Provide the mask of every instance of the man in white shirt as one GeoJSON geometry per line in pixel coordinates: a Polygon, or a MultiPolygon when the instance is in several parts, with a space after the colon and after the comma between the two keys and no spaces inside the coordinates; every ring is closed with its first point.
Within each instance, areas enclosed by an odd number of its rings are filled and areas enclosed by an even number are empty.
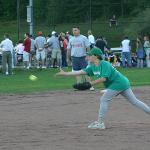
{"type": "Polygon", "coordinates": [[[90,48],[93,48],[95,44],[95,39],[90,29],[88,32],[88,39],[90,43],[90,48]]]}
{"type": "Polygon", "coordinates": [[[5,34],[4,37],[5,40],[2,41],[0,45],[0,47],[2,50],[2,73],[7,75],[6,71],[6,67],[8,64],[8,74],[11,75],[12,75],[12,52],[14,47],[13,46],[13,42],[9,39],[9,35],[7,34],[5,34]]]}
{"type": "Polygon", "coordinates": [[[126,67],[126,60],[127,62],[128,67],[131,67],[131,52],[130,39],[129,41],[128,37],[125,37],[123,41],[121,42],[122,52],[122,63],[123,67],[126,67]]]}

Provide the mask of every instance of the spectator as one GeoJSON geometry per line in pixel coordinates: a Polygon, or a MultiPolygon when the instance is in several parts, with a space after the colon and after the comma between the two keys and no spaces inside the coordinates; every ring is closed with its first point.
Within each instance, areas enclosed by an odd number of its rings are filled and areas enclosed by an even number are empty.
{"type": "Polygon", "coordinates": [[[146,54],[146,64],[149,69],[150,67],[150,44],[149,37],[148,36],[144,36],[144,42],[145,40],[144,45],[144,50],[146,54]]]}
{"type": "Polygon", "coordinates": [[[29,33],[25,33],[24,37],[25,35],[25,38],[23,43],[24,47],[23,56],[24,67],[27,69],[31,68],[29,67],[29,63],[30,53],[31,41],[29,33]]]}
{"type": "Polygon", "coordinates": [[[137,67],[137,57],[136,53],[132,53],[131,56],[131,63],[132,67],[137,67]]]}
{"type": "Polygon", "coordinates": [[[57,67],[61,67],[61,56],[62,58],[61,54],[60,45],[59,41],[58,36],[57,36],[55,31],[52,31],[51,36],[52,34],[51,38],[48,39],[48,43],[52,50],[52,66],[50,67],[55,67],[55,60],[57,60],[57,67]]]}
{"type": "Polygon", "coordinates": [[[143,61],[145,54],[143,48],[143,46],[141,38],[138,37],[136,43],[136,48],[137,62],[137,68],[143,68],[143,61]]]}
{"type": "Polygon", "coordinates": [[[116,56],[113,52],[109,52],[108,57],[108,61],[115,67],[117,63],[117,60],[116,56]]]}
{"type": "Polygon", "coordinates": [[[116,67],[120,67],[122,63],[121,59],[119,54],[116,54],[116,67]]]}
{"type": "Polygon", "coordinates": [[[68,41],[73,37],[68,30],[66,33],[66,38],[68,41]]]}
{"type": "Polygon", "coordinates": [[[68,42],[66,38],[65,39],[65,34],[63,33],[61,33],[59,38],[61,51],[62,57],[62,67],[67,67],[67,46],[68,42]]]}
{"type": "Polygon", "coordinates": [[[117,27],[118,25],[115,13],[112,17],[113,18],[110,18],[109,26],[112,27],[113,26],[117,27]]]}
{"type": "Polygon", "coordinates": [[[122,40],[121,44],[122,50],[122,63],[123,67],[126,67],[126,59],[127,61],[127,66],[131,67],[131,54],[130,50],[131,52],[130,39],[129,41],[128,37],[126,37],[122,40]]]}
{"type": "Polygon", "coordinates": [[[29,67],[32,67],[32,61],[34,61],[34,65],[35,67],[36,57],[35,59],[36,54],[35,41],[32,35],[30,35],[31,43],[30,52],[30,56],[29,67]]]}
{"type": "Polygon", "coordinates": [[[37,66],[37,68],[40,68],[40,59],[41,61],[42,65],[41,63],[42,68],[46,68],[45,65],[45,60],[46,56],[45,52],[46,38],[41,35],[43,35],[42,31],[40,31],[36,34],[39,36],[35,38],[35,42],[36,52],[37,66]]]}
{"type": "MultiPolygon", "coordinates": [[[[71,53],[71,51],[67,49],[67,64],[68,66],[72,66],[71,53]]],[[[73,37],[68,30],[66,33],[66,38],[69,43],[69,40],[73,37]]]]}
{"type": "MultiPolygon", "coordinates": [[[[73,71],[77,71],[82,69],[86,67],[87,65],[87,61],[85,60],[86,54],[86,50],[90,50],[90,44],[87,38],[84,36],[80,34],[80,28],[75,26],[76,27],[73,27],[72,31],[74,36],[70,39],[68,44],[67,49],[71,51],[72,64],[73,70],[73,71]]],[[[84,81],[85,81],[90,79],[86,76],[83,77],[85,78],[81,78],[81,76],[78,76],[76,77],[77,83],[80,83],[84,81]]]]}
{"type": "Polygon", "coordinates": [[[17,64],[18,64],[23,62],[23,53],[24,49],[23,40],[19,40],[19,41],[15,48],[16,52],[17,57],[16,55],[17,59],[17,64]]]}
{"type": "Polygon", "coordinates": [[[46,66],[48,69],[51,65],[52,64],[51,61],[52,50],[48,42],[51,36],[50,33],[48,36],[47,34],[46,40],[47,44],[45,45],[46,57],[46,66]]]}
{"type": "Polygon", "coordinates": [[[100,49],[102,50],[100,51],[102,51],[104,55],[103,54],[103,58],[105,58],[105,51],[109,49],[109,48],[106,43],[103,39],[103,37],[101,36],[99,36],[96,41],[96,42],[95,46],[100,49]]]}
{"type": "Polygon", "coordinates": [[[7,75],[6,65],[7,66],[8,64],[8,75],[12,75],[12,54],[13,50],[14,46],[13,48],[13,43],[10,39],[8,34],[6,34],[4,35],[4,39],[0,44],[0,48],[2,48],[2,73],[6,75],[7,75]]]}
{"type": "Polygon", "coordinates": [[[91,31],[92,30],[88,30],[88,39],[90,43],[90,48],[93,48],[95,44],[95,39],[91,31]]]}

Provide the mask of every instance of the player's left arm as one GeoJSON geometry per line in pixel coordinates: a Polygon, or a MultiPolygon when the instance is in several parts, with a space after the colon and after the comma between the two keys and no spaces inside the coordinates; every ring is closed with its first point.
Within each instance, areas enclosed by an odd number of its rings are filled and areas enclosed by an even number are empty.
{"type": "Polygon", "coordinates": [[[75,71],[66,72],[60,68],[60,72],[56,73],[56,76],[73,76],[84,75],[88,74],[83,70],[75,71]]]}

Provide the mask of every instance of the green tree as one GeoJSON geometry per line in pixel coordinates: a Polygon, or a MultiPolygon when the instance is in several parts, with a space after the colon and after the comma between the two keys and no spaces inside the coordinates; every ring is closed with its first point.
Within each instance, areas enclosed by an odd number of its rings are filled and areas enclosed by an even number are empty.
{"type": "Polygon", "coordinates": [[[143,12],[139,12],[131,21],[132,21],[127,27],[124,32],[124,34],[129,36],[134,39],[139,35],[150,34],[150,16],[149,18],[150,14],[150,8],[146,8],[143,12]]]}

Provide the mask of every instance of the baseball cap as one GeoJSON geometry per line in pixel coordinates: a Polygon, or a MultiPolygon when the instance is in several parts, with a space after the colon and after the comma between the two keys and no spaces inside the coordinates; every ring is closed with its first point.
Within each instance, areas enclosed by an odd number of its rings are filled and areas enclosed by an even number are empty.
{"type": "Polygon", "coordinates": [[[56,34],[55,30],[54,32],[53,30],[51,34],[53,35],[56,34]]]}
{"type": "Polygon", "coordinates": [[[66,34],[69,34],[69,31],[66,31],[66,34]]]}
{"type": "Polygon", "coordinates": [[[103,55],[103,51],[102,53],[101,49],[97,48],[93,47],[95,48],[92,48],[88,53],[87,51],[87,55],[93,56],[91,55],[102,56],[103,55]]]}

